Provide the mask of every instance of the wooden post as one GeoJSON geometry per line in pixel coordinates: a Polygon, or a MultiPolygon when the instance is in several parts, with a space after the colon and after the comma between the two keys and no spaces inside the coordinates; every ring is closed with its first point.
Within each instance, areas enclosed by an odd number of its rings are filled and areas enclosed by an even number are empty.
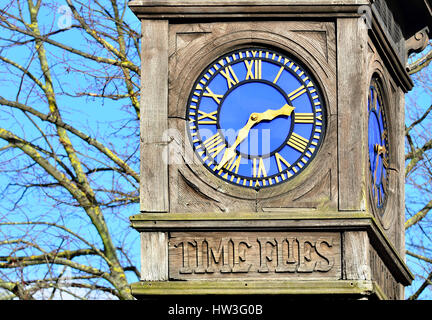
{"type": "Polygon", "coordinates": [[[141,281],[161,281],[168,280],[168,246],[167,233],[159,232],[141,232],[141,281]]]}
{"type": "Polygon", "coordinates": [[[141,92],[141,181],[140,185],[141,189],[140,196],[141,212],[169,212],[168,189],[168,151],[166,137],[164,139],[164,133],[168,128],[168,21],[164,20],[142,20],[142,43],[141,92]]]}
{"type": "Polygon", "coordinates": [[[365,75],[365,51],[367,47],[367,33],[360,18],[344,18],[337,20],[337,53],[338,105],[338,142],[339,210],[365,210],[364,190],[365,182],[364,176],[365,146],[365,113],[366,109],[365,93],[367,89],[365,75]]]}

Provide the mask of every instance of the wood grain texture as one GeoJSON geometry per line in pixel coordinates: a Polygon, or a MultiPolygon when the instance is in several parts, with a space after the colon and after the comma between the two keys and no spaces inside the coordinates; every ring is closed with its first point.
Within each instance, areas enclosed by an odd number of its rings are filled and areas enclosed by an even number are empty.
{"type": "Polygon", "coordinates": [[[367,118],[366,114],[367,108],[365,95],[368,91],[368,80],[365,72],[367,45],[367,30],[361,19],[337,19],[337,30],[338,98],[338,154],[339,176],[339,210],[365,210],[366,203],[365,196],[365,189],[366,185],[365,176],[366,161],[365,154],[367,140],[366,129],[367,118]]]}
{"type": "Polygon", "coordinates": [[[168,280],[168,234],[163,232],[140,232],[141,244],[141,281],[161,281],[168,280]]]}
{"type": "Polygon", "coordinates": [[[167,143],[167,139],[164,134],[168,127],[168,21],[156,21],[142,20],[142,56],[141,79],[141,100],[140,104],[141,112],[141,174],[140,195],[141,211],[156,212],[166,212],[169,210],[168,187],[167,143]]]}
{"type": "Polygon", "coordinates": [[[171,212],[222,212],[263,211],[269,208],[291,208],[295,207],[324,208],[337,208],[337,154],[334,145],[337,138],[336,51],[336,33],[334,23],[326,22],[295,21],[269,22],[237,22],[182,24],[171,24],[169,32],[169,125],[179,132],[176,144],[188,163],[182,164],[180,160],[170,164],[169,171],[171,184],[170,193],[171,212]],[[251,45],[269,47],[284,51],[302,61],[314,75],[323,92],[328,114],[327,136],[316,158],[301,176],[277,187],[258,190],[246,189],[226,182],[216,177],[203,167],[199,159],[195,156],[185,130],[185,118],[188,95],[196,78],[207,65],[228,51],[251,45]]]}
{"type": "Polygon", "coordinates": [[[404,291],[403,287],[395,278],[373,247],[369,247],[369,251],[370,263],[369,261],[372,278],[379,286],[388,299],[393,300],[400,300],[404,299],[404,291]]]}
{"type": "Polygon", "coordinates": [[[396,93],[396,105],[399,110],[399,117],[397,125],[398,131],[397,137],[399,138],[396,142],[400,147],[396,156],[397,160],[396,164],[398,171],[396,172],[397,176],[398,186],[397,192],[398,196],[396,201],[398,201],[398,210],[394,213],[396,216],[396,229],[397,239],[395,245],[404,261],[405,261],[406,252],[405,247],[405,181],[405,151],[403,146],[405,145],[405,96],[402,90],[399,87],[396,93]]]}
{"type": "Polygon", "coordinates": [[[185,129],[186,124],[185,120],[171,117],[169,120],[170,130],[170,136],[169,151],[170,155],[169,172],[170,187],[169,191],[171,212],[189,212],[193,213],[214,212],[233,213],[231,212],[247,211],[256,212],[256,191],[249,189],[239,192],[240,196],[236,196],[232,194],[225,192],[227,183],[216,177],[207,170],[195,154],[193,150],[185,129]]]}
{"type": "Polygon", "coordinates": [[[302,17],[318,16],[320,17],[327,16],[331,17],[338,16],[351,16],[358,15],[358,6],[370,4],[368,0],[292,0],[288,1],[278,0],[238,0],[234,1],[226,0],[180,0],[176,1],[164,0],[157,1],[149,0],[136,0],[128,2],[128,5],[135,14],[140,18],[185,19],[191,18],[198,19],[203,19],[211,17],[225,18],[229,17],[233,18],[248,17],[285,17],[289,16],[302,17]]]}
{"type": "Polygon", "coordinates": [[[206,280],[158,282],[141,282],[132,284],[131,287],[133,294],[139,297],[141,295],[151,296],[178,295],[283,295],[300,295],[305,297],[309,294],[314,296],[311,300],[316,299],[318,294],[326,298],[330,297],[335,298],[343,296],[353,298],[358,298],[363,296],[382,299],[371,281],[364,281],[322,280],[272,280],[267,280],[235,281],[229,280],[225,281],[218,279],[216,280],[206,280]]]}
{"type": "Polygon", "coordinates": [[[340,279],[341,273],[341,262],[340,233],[306,232],[299,233],[291,232],[239,232],[235,233],[219,232],[210,232],[208,233],[171,233],[169,244],[169,267],[171,279],[213,279],[217,278],[230,279],[270,279],[274,278],[285,279],[340,279]]]}
{"type": "Polygon", "coordinates": [[[371,280],[371,272],[369,264],[369,249],[370,245],[368,236],[366,231],[358,231],[356,232],[343,232],[343,279],[350,280],[371,280]]]}
{"type": "Polygon", "coordinates": [[[225,6],[230,5],[234,6],[239,5],[247,6],[272,5],[292,5],[290,6],[299,5],[341,5],[364,4],[368,4],[368,0],[292,0],[288,1],[284,0],[134,0],[129,2],[129,6],[225,6]]]}

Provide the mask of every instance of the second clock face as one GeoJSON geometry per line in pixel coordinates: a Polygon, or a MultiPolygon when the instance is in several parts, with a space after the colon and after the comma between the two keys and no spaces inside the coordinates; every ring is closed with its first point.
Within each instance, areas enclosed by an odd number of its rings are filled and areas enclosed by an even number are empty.
{"type": "Polygon", "coordinates": [[[369,121],[368,125],[369,167],[371,179],[371,195],[374,206],[382,215],[386,203],[389,177],[388,178],[389,158],[389,145],[387,124],[383,98],[378,79],[374,78],[371,83],[369,91],[368,102],[369,121]]]}
{"type": "Polygon", "coordinates": [[[209,171],[225,181],[242,186],[257,189],[276,185],[289,180],[300,174],[313,159],[324,137],[326,118],[325,109],[320,91],[311,76],[303,66],[286,55],[263,48],[248,48],[226,54],[206,68],[194,84],[188,103],[187,112],[188,129],[191,142],[196,153],[209,171]]]}

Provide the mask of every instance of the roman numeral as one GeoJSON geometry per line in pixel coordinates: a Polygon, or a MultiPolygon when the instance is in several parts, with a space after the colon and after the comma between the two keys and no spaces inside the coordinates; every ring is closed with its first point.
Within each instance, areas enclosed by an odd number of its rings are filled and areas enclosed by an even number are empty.
{"type": "Polygon", "coordinates": [[[373,185],[372,190],[373,188],[372,192],[373,190],[373,196],[375,200],[376,203],[378,203],[377,198],[377,187],[374,181],[372,183],[373,185]]]}
{"type": "Polygon", "coordinates": [[[382,206],[384,202],[386,194],[386,190],[384,189],[384,185],[382,184],[381,183],[377,189],[376,188],[377,192],[377,205],[382,206]]]}
{"type": "Polygon", "coordinates": [[[279,172],[281,172],[285,169],[282,168],[282,162],[288,169],[291,166],[289,162],[284,159],[279,153],[275,153],[275,157],[276,159],[279,172]]]}
{"type": "Polygon", "coordinates": [[[295,113],[295,123],[314,123],[315,119],[314,114],[312,113],[295,113]]]}
{"type": "Polygon", "coordinates": [[[262,73],[262,61],[260,60],[249,60],[251,61],[245,60],[244,62],[246,66],[246,72],[247,70],[246,79],[244,80],[255,79],[261,79],[262,73]]]}
{"type": "Polygon", "coordinates": [[[223,95],[219,95],[212,92],[212,90],[208,87],[206,87],[206,91],[208,92],[203,93],[203,96],[210,97],[218,104],[220,104],[220,99],[222,99],[223,95]]]}
{"type": "MultiPolygon", "coordinates": [[[[207,150],[208,154],[214,158],[226,147],[224,141],[219,134],[220,133],[216,133],[216,134],[204,141],[203,144],[207,150]]],[[[203,159],[204,161],[208,158],[207,157],[203,159]]]]}
{"type": "Polygon", "coordinates": [[[305,151],[309,141],[303,137],[293,132],[290,138],[287,143],[288,145],[302,153],[305,151]]]}
{"type": "Polygon", "coordinates": [[[307,90],[303,84],[302,86],[301,86],[289,94],[288,97],[289,98],[292,100],[290,101],[294,100],[304,94],[307,90]]]}
{"type": "Polygon", "coordinates": [[[216,111],[209,113],[204,112],[200,110],[198,110],[198,113],[202,115],[198,117],[198,124],[217,124],[217,119],[215,116],[217,113],[217,111],[216,111]],[[205,119],[209,119],[210,120],[205,120],[205,119]]]}
{"type": "MultiPolygon", "coordinates": [[[[239,155],[234,157],[226,164],[225,164],[223,168],[235,174],[237,174],[239,169],[240,163],[242,158],[241,155],[239,155]]],[[[224,179],[228,179],[228,172],[224,172],[226,173],[223,176],[223,169],[221,169],[220,171],[219,169],[218,175],[222,176],[224,179]]],[[[234,179],[235,177],[232,173],[230,181],[232,182],[234,179]]],[[[238,177],[237,182],[237,184],[240,180],[240,177],[238,177]]]]}
{"type": "Polygon", "coordinates": [[[383,130],[382,136],[382,140],[385,140],[387,136],[387,130],[383,130]]]}
{"type": "Polygon", "coordinates": [[[273,81],[274,84],[276,84],[280,77],[284,69],[284,66],[282,66],[279,71],[274,80],[273,81]]]}
{"type": "Polygon", "coordinates": [[[382,162],[383,160],[383,165],[387,170],[389,166],[388,158],[384,156],[383,157],[382,162]]]}
{"type": "Polygon", "coordinates": [[[239,81],[234,71],[231,66],[226,67],[224,72],[222,69],[220,72],[227,82],[228,88],[232,88],[231,87],[236,85],[239,81]]]}
{"type": "Polygon", "coordinates": [[[259,159],[258,170],[257,169],[257,160],[255,157],[253,160],[253,177],[256,178],[267,177],[267,173],[265,167],[264,162],[262,158],[259,159]]]}
{"type": "Polygon", "coordinates": [[[239,155],[234,157],[223,167],[230,171],[235,173],[236,175],[238,172],[239,168],[242,157],[243,156],[239,155]]]}
{"type": "Polygon", "coordinates": [[[377,204],[380,205],[382,204],[381,188],[381,187],[382,186],[380,186],[376,188],[376,194],[377,204]]]}

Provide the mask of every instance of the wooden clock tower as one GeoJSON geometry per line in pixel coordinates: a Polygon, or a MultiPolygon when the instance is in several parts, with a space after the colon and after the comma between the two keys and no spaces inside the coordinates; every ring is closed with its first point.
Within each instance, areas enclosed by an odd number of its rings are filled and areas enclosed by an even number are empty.
{"type": "Polygon", "coordinates": [[[408,55],[425,49],[432,26],[432,2],[428,0],[403,1],[364,0],[133,0],[128,5],[142,22],[141,159],[141,213],[131,217],[132,227],[141,232],[142,280],[132,286],[134,296],[259,294],[302,295],[321,295],[345,298],[403,299],[405,286],[411,284],[412,276],[404,262],[404,96],[414,86],[406,70],[408,55]]]}

